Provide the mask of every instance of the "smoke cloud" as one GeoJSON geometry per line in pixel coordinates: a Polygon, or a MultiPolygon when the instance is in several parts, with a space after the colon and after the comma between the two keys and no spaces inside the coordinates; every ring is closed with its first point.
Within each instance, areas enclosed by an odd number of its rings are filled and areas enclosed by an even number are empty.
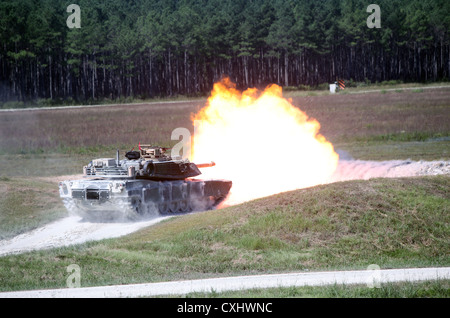
{"type": "Polygon", "coordinates": [[[433,175],[450,174],[450,161],[423,161],[401,160],[375,161],[355,160],[346,156],[342,156],[338,163],[337,169],[330,179],[328,183],[351,180],[367,180],[373,178],[388,178],[407,177],[433,175]]]}

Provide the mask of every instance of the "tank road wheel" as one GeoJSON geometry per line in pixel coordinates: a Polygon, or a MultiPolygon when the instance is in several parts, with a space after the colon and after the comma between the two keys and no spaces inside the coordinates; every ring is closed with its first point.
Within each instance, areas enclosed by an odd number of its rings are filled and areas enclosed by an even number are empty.
{"type": "Polygon", "coordinates": [[[142,217],[146,214],[147,210],[145,205],[142,202],[140,198],[133,198],[131,203],[132,207],[132,213],[134,213],[134,215],[130,216],[133,218],[138,217],[142,217]]]}
{"type": "Polygon", "coordinates": [[[189,197],[189,188],[187,183],[183,183],[181,187],[181,199],[179,202],[179,209],[181,213],[191,212],[189,211],[191,211],[190,206],[191,208],[189,197]]]}
{"type": "Polygon", "coordinates": [[[169,203],[167,202],[160,202],[158,205],[158,207],[159,213],[163,215],[168,214],[169,210],[169,203]]]}
{"type": "Polygon", "coordinates": [[[175,213],[179,212],[179,201],[171,201],[169,204],[169,209],[171,213],[175,213]]]}
{"type": "Polygon", "coordinates": [[[169,183],[160,182],[159,191],[159,198],[158,209],[160,214],[163,215],[168,214],[170,209],[171,188],[171,184],[169,183]]]}
{"type": "Polygon", "coordinates": [[[191,208],[191,207],[190,203],[188,199],[184,199],[180,201],[180,211],[183,212],[190,212],[191,208]]]}

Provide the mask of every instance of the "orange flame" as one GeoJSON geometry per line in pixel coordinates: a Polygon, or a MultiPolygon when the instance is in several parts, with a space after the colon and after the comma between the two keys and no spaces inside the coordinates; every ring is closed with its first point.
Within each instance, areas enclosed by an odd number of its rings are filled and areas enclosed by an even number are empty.
{"type": "Polygon", "coordinates": [[[276,85],[270,85],[262,92],[254,88],[248,89],[241,93],[229,79],[225,79],[215,84],[206,106],[193,116],[194,124],[193,152],[192,161],[197,162],[215,161],[216,166],[202,170],[202,178],[230,179],[233,183],[230,195],[224,204],[234,204],[282,192],[316,185],[327,182],[337,167],[338,159],[332,144],[319,134],[320,125],[317,120],[309,118],[303,111],[292,105],[290,101],[282,97],[282,88],[276,85]]]}

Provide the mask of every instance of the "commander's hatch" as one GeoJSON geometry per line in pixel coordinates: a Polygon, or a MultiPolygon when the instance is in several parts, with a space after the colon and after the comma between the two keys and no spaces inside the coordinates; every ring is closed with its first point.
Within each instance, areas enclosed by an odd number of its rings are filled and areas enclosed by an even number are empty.
{"type": "Polygon", "coordinates": [[[170,160],[170,158],[166,153],[166,151],[170,148],[159,147],[148,145],[140,145],[139,148],[141,153],[141,157],[145,159],[145,160],[154,159],[170,160]]]}

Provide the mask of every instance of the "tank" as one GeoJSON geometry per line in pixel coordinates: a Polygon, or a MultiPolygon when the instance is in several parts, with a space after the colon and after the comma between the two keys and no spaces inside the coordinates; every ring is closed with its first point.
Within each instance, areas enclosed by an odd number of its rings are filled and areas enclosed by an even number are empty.
{"type": "Polygon", "coordinates": [[[228,180],[205,180],[194,178],[201,175],[200,168],[215,166],[214,162],[199,164],[195,164],[186,159],[166,155],[168,148],[149,145],[139,145],[139,151],[132,150],[125,153],[125,158],[120,160],[118,150],[115,158],[101,158],[93,160],[83,168],[83,180],[67,180],[59,183],[59,192],[65,206],[70,212],[77,214],[88,220],[99,220],[123,218],[135,220],[156,213],[163,215],[179,214],[197,211],[214,209],[226,198],[232,186],[232,182],[228,180]]]}

